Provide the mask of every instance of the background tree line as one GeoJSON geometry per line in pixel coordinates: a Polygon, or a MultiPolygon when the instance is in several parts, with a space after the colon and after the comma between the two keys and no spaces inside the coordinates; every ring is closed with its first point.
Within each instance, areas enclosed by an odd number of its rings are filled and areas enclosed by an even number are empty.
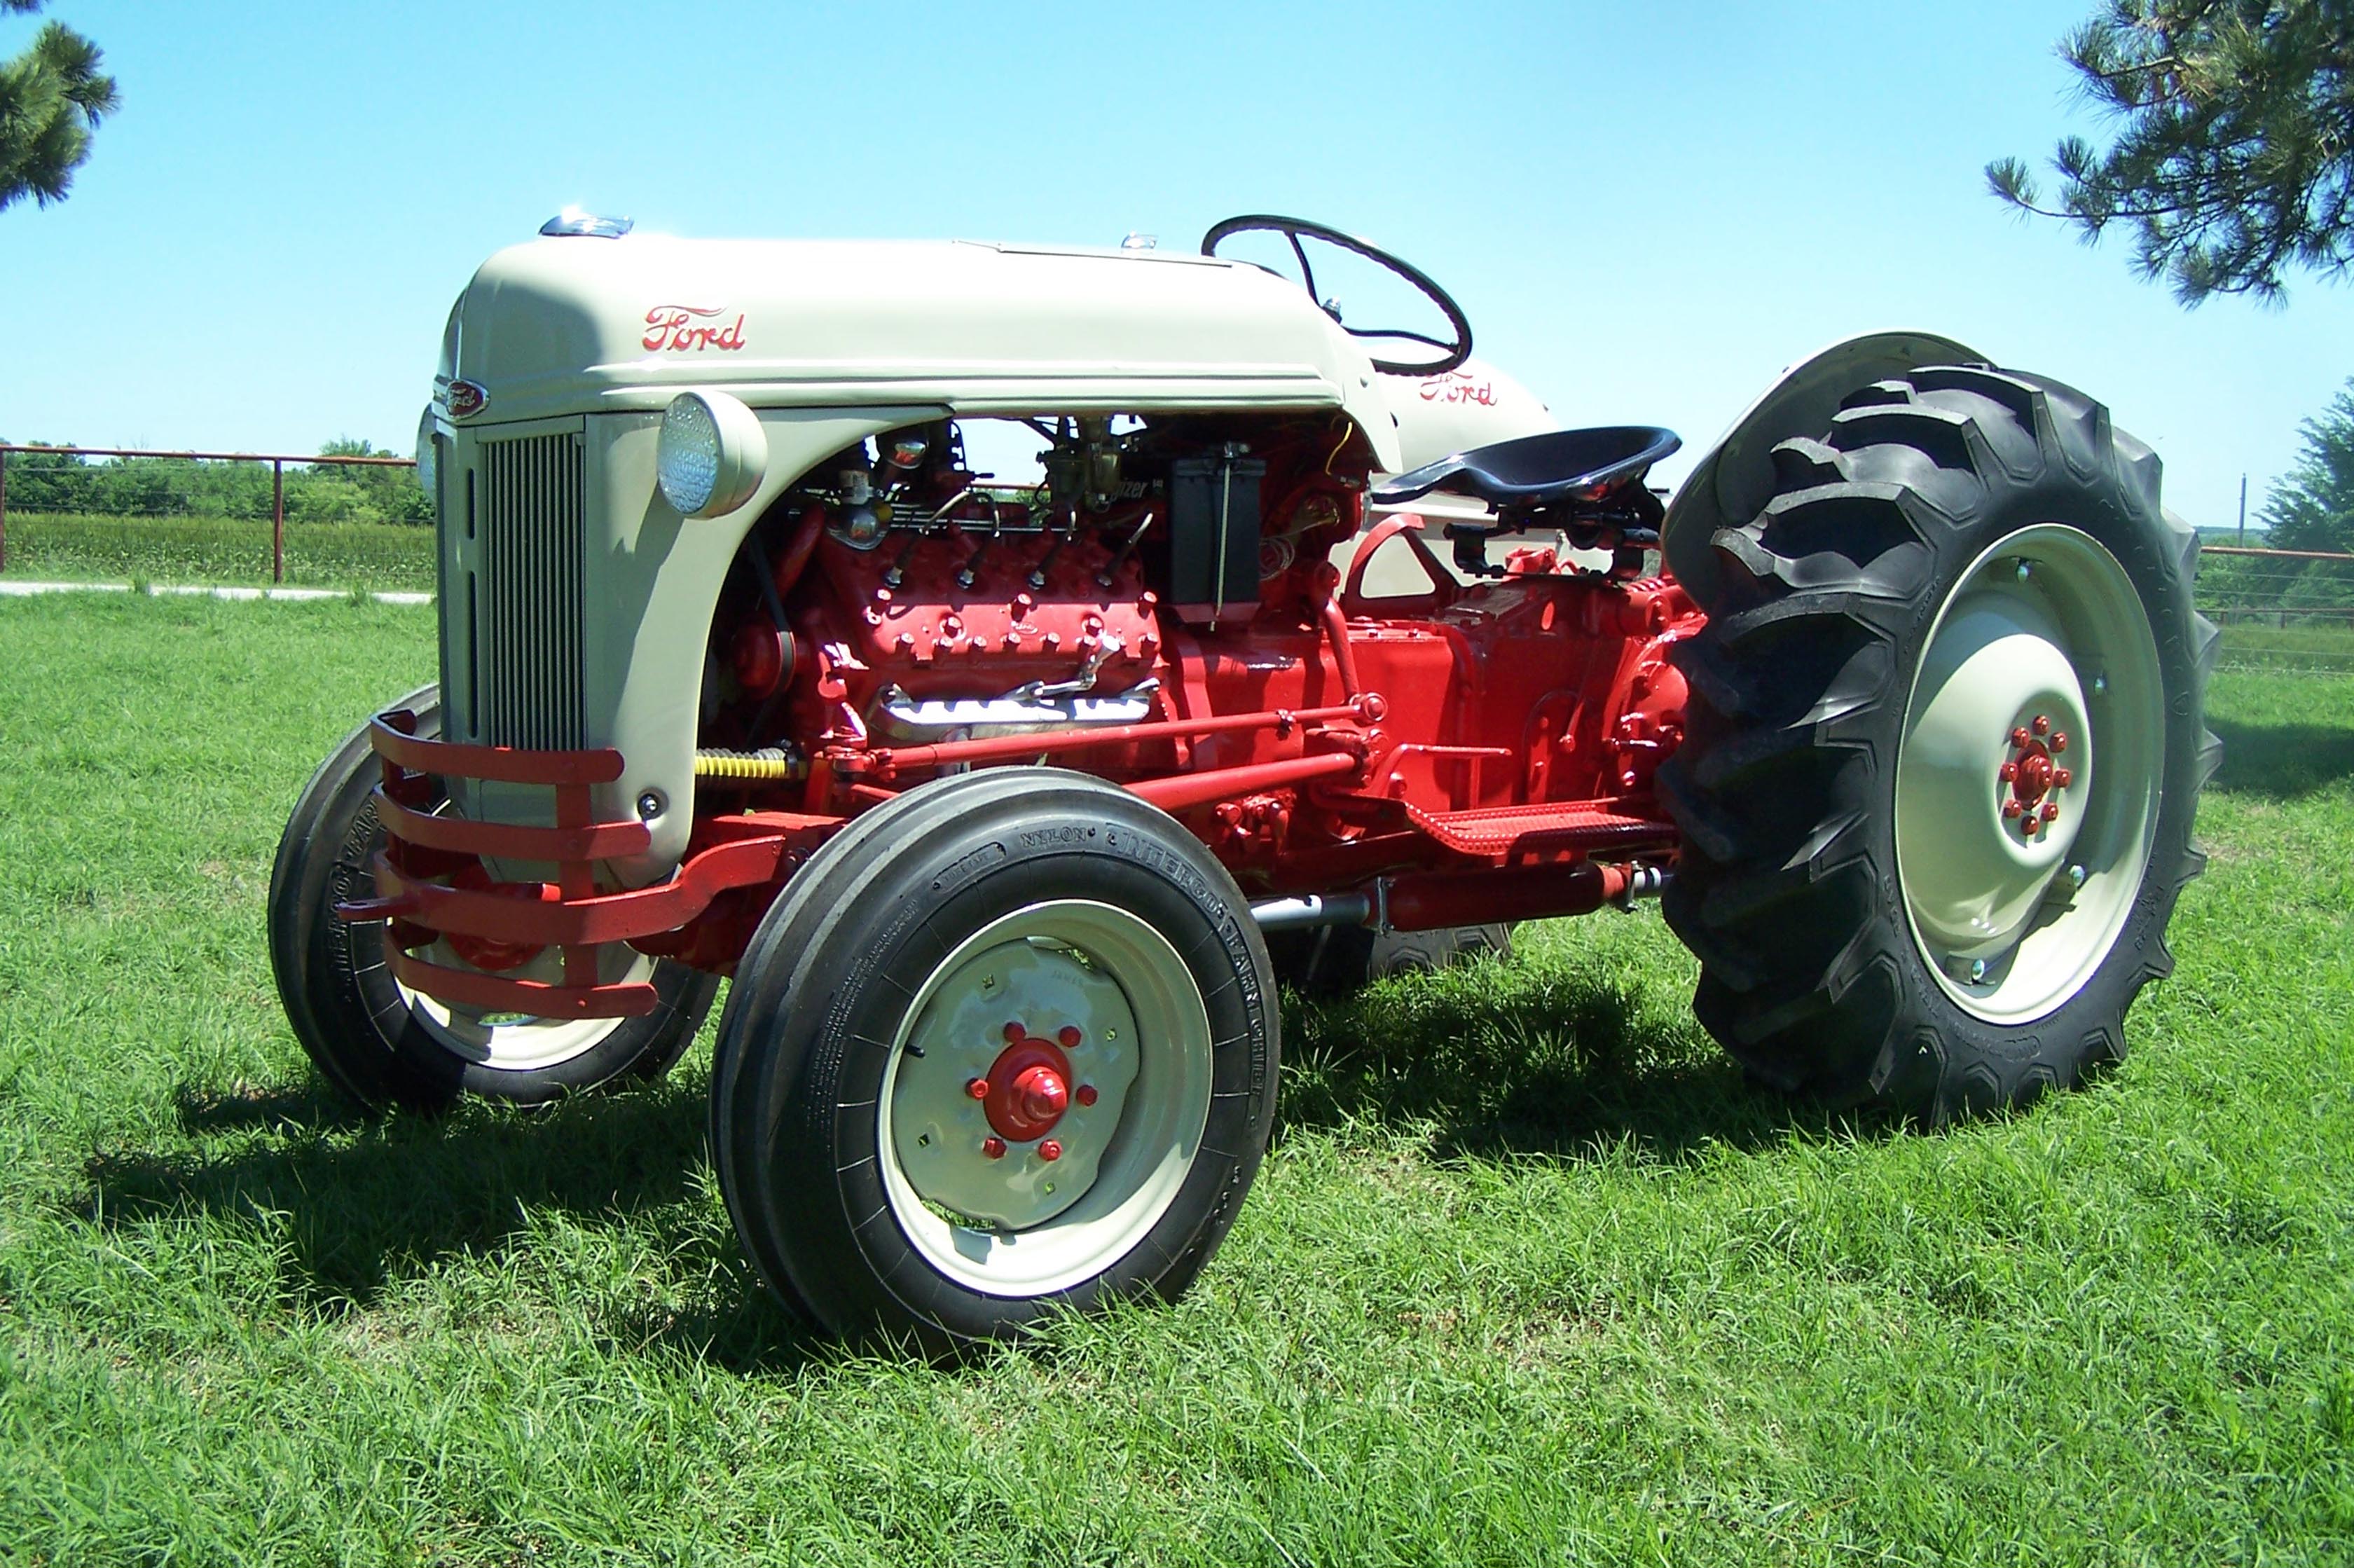
{"type": "MultiPolygon", "coordinates": [[[[164,458],[96,461],[47,451],[9,453],[6,458],[6,500],[9,511],[120,516],[190,516],[266,521],[272,514],[271,471],[267,463],[164,458]]],[[[305,524],[372,523],[431,524],[431,503],[408,468],[289,464],[283,482],[287,520],[305,524]]],[[[328,441],[321,450],[322,456],[392,456],[362,440],[328,441]]]]}
{"type": "MultiPolygon", "coordinates": [[[[2349,380],[2325,411],[2302,424],[2302,452],[2288,472],[2274,482],[2257,518],[2265,531],[2248,542],[2274,549],[2354,553],[2354,380],[2349,380]]],[[[2354,626],[2354,561],[2296,561],[2210,556],[2200,562],[2199,589],[2201,601],[2228,616],[2243,612],[2278,618],[2284,624],[2301,618],[2354,626]]],[[[2205,531],[2210,543],[2233,543],[2230,531],[2211,528],[2205,531]]]]}
{"type": "Polygon", "coordinates": [[[2303,450],[2288,474],[2274,482],[2260,515],[2268,532],[2265,543],[2276,548],[2354,552],[2354,379],[2350,379],[2325,412],[2302,424],[2303,450]]]}

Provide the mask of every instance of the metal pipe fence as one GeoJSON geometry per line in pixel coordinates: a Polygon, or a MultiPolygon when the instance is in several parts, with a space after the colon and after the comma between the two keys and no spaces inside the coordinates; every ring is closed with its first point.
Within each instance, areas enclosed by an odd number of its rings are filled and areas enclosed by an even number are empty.
{"type": "Polygon", "coordinates": [[[2287,674],[2354,675],[2354,554],[2204,546],[2196,593],[2198,606],[2223,632],[2219,667],[2287,674]]]}
{"type": "MultiPolygon", "coordinates": [[[[270,466],[270,579],[283,583],[286,570],[287,469],[415,470],[413,458],[332,454],[294,455],[0,443],[0,573],[8,568],[9,474],[12,457],[16,458],[21,495],[27,482],[45,482],[44,489],[105,489],[103,482],[122,478],[128,464],[266,465],[270,466]],[[94,467],[84,460],[109,460],[94,467]]],[[[101,514],[127,518],[196,515],[183,494],[180,504],[113,512],[100,508],[101,514]]],[[[22,503],[16,508],[20,515],[86,512],[90,508],[22,503]]],[[[150,466],[142,477],[160,475],[161,471],[150,466]]],[[[225,510],[221,515],[238,521],[233,513],[225,510]]]]}

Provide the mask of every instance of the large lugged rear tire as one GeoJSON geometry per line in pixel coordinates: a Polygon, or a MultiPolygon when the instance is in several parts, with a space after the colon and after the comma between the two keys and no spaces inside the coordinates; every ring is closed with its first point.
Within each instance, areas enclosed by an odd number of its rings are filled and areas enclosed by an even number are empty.
{"type": "Polygon", "coordinates": [[[1272,1119],[1279,1043],[1266,947],[1232,878],[1182,827],[1128,792],[1074,772],[1009,767],[921,785],[855,821],[797,872],[747,948],[723,1020],[714,1074],[712,1142],[719,1183],[743,1245],[771,1289],[818,1325],[854,1340],[909,1344],[935,1357],[1030,1331],[1046,1314],[1140,1297],[1173,1299],[1203,1267],[1230,1226],[1258,1165],[1272,1119]]]}
{"type": "MultiPolygon", "coordinates": [[[[281,839],[268,894],[268,936],[279,991],[294,1033],[323,1076],[365,1109],[440,1111],[465,1094],[516,1104],[538,1104],[618,1080],[649,1081],[665,1073],[689,1045],[716,991],[717,979],[669,961],[642,961],[660,1000],[654,1013],[632,1019],[561,1021],[468,1014],[409,992],[394,979],[387,961],[383,923],[349,924],[333,916],[336,903],[373,896],[372,859],[386,839],[370,798],[380,769],[363,725],[323,761],[304,789],[281,839]]],[[[429,737],[440,733],[438,687],[428,685],[397,704],[418,715],[418,733],[429,737]]]]}
{"type": "Polygon", "coordinates": [[[2160,509],[2158,460],[2081,393],[2046,379],[1977,367],[1932,367],[1853,394],[1822,440],[1791,440],[1776,450],[1779,492],[1753,522],[1717,533],[1706,630],[1675,655],[1692,690],[1688,737],[1660,781],[1686,842],[1664,913],[1702,964],[1695,1013],[1755,1077],[1842,1106],[1873,1102],[1925,1122],[2021,1103],[2124,1053],[2124,1014],[2143,985],[2171,971],[2163,933],[2182,886],[2204,863],[2190,841],[2198,792],[2221,752],[2201,716],[2217,633],[2192,608],[2197,535],[2160,509]]]}

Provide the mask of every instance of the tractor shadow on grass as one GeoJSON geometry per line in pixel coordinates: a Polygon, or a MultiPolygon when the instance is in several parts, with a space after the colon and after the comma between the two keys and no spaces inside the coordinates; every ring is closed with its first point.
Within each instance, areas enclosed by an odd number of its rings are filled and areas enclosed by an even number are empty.
{"type": "MultiPolygon", "coordinates": [[[[758,1282],[706,1184],[705,1080],[685,1073],[656,1086],[522,1112],[470,1105],[445,1118],[360,1118],[317,1080],[258,1089],[185,1087],[178,1099],[184,1140],[166,1151],[105,1151],[91,1158],[78,1211],[88,1224],[123,1228],[192,1213],[252,1225],[280,1241],[286,1287],[306,1308],[330,1315],[371,1309],[392,1289],[454,1260],[504,1261],[574,1244],[566,1230],[585,1231],[585,1311],[617,1354],[659,1348],[737,1372],[779,1372],[848,1353],[807,1331],[758,1282]]],[[[1286,996],[1285,1076],[1276,1130],[1368,1124],[1409,1129],[1443,1160],[1579,1159],[1629,1147],[1645,1158],[1681,1162],[1712,1150],[1759,1150],[1797,1140],[1875,1135],[1893,1128],[1808,1107],[1753,1086],[1688,1017],[1645,1005],[1640,990],[1555,963],[1481,961],[1460,970],[1382,982],[1355,996],[1320,1003],[1286,996]]],[[[566,1271],[562,1257],[525,1269],[566,1271]]]]}
{"type": "Polygon", "coordinates": [[[1828,1110],[1755,1085],[1687,1014],[1666,1020],[1645,1008],[1641,989],[1539,963],[1482,961],[1441,974],[1379,983],[1354,996],[1320,1001],[1286,996],[1284,1085],[1277,1130],[1363,1123],[1416,1128],[1440,1158],[1585,1158],[1606,1150],[1629,1150],[1645,1159],[1682,1162],[1710,1150],[1758,1150],[1800,1139],[1894,1137],[1904,1125],[1891,1116],[1828,1110]]]}
{"type": "Polygon", "coordinates": [[[2287,801],[2313,794],[2354,778],[2354,728],[2339,726],[2243,724],[2210,716],[2210,726],[2224,743],[2221,762],[2212,782],[2216,789],[2287,801]]]}
{"type": "Polygon", "coordinates": [[[702,1077],[685,1075],[659,1085],[523,1112],[470,1105],[441,1119],[402,1115],[374,1122],[353,1112],[320,1080],[259,1089],[182,1089],[179,1120],[194,1144],[164,1151],[101,1151],[86,1163],[87,1190],[75,1208],[87,1223],[117,1228],[192,1213],[251,1224],[282,1240],[285,1286],[305,1308],[329,1314],[372,1308],[390,1287],[451,1260],[513,1258],[539,1245],[551,1216],[606,1235],[586,1244],[619,1270],[613,1253],[633,1254],[631,1271],[659,1280],[653,1291],[588,1289],[598,1330],[620,1351],[662,1343],[729,1367],[771,1369],[797,1364],[820,1350],[758,1282],[705,1185],[705,1095],[702,1077]]]}
{"type": "Polygon", "coordinates": [[[174,1098],[181,1129],[198,1139],[253,1128],[286,1133],[307,1129],[323,1131],[358,1128],[367,1124],[367,1117],[337,1093],[323,1079],[313,1076],[300,1084],[260,1086],[241,1084],[225,1090],[183,1086],[174,1098]]]}

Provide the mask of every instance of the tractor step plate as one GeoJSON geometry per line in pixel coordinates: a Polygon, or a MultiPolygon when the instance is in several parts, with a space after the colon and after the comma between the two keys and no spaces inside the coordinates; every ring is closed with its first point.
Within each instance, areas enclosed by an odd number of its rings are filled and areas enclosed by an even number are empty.
{"type": "Polygon", "coordinates": [[[1595,851],[1673,839],[1675,830],[1670,823],[1614,810],[1612,801],[1543,802],[1543,803],[1440,813],[1427,812],[1407,803],[1406,813],[1415,825],[1457,853],[1483,857],[1510,857],[1575,851],[1595,851]]]}

